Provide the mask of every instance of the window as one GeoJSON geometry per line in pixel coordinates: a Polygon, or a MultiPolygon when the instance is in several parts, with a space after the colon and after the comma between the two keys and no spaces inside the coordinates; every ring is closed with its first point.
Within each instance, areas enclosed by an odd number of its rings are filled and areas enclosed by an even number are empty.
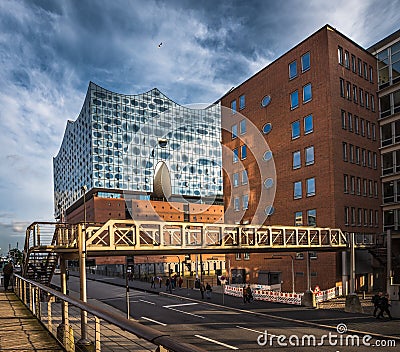
{"type": "Polygon", "coordinates": [[[374,96],[372,93],[370,97],[371,99],[371,109],[374,113],[375,111],[375,101],[374,96]]]}
{"type": "Polygon", "coordinates": [[[303,87],[303,103],[305,103],[311,100],[312,98],[312,91],[311,82],[303,87]]]}
{"type": "Polygon", "coordinates": [[[298,199],[302,198],[302,185],[301,181],[298,181],[294,183],[294,199],[298,199]]]}
{"type": "Polygon", "coordinates": [[[358,176],[356,181],[357,185],[357,195],[361,195],[361,178],[359,177],[358,176]]]}
{"type": "Polygon", "coordinates": [[[307,197],[314,196],[315,194],[315,178],[310,178],[306,180],[306,195],[307,197]]]}
{"type": "Polygon", "coordinates": [[[358,73],[361,77],[362,75],[362,60],[360,59],[358,59],[358,73]]]}
{"type": "Polygon", "coordinates": [[[359,118],[356,116],[354,116],[354,129],[356,134],[359,134],[359,118]]]}
{"type": "Polygon", "coordinates": [[[367,63],[364,62],[363,64],[364,70],[364,77],[367,81],[368,79],[368,67],[367,63]]]}
{"type": "Polygon", "coordinates": [[[371,125],[372,131],[372,138],[375,142],[376,138],[376,126],[373,122],[371,125]]]}
{"type": "Polygon", "coordinates": [[[290,94],[290,102],[291,106],[290,104],[292,110],[298,107],[298,92],[297,90],[295,91],[290,94]]]}
{"type": "Polygon", "coordinates": [[[362,166],[365,167],[366,165],[366,151],[363,147],[362,149],[362,166]]]}
{"type": "Polygon", "coordinates": [[[338,63],[342,65],[343,65],[343,48],[339,46],[338,49],[338,63]]]}
{"type": "Polygon", "coordinates": [[[350,176],[350,192],[351,194],[355,194],[355,178],[354,176],[350,176]]]}
{"type": "Polygon", "coordinates": [[[307,225],[310,226],[316,226],[316,210],[314,209],[310,209],[312,210],[307,210],[307,225]]]}
{"type": "Polygon", "coordinates": [[[263,127],[263,133],[265,134],[269,134],[271,132],[272,128],[272,124],[270,123],[266,123],[263,127]]]}
{"type": "Polygon", "coordinates": [[[344,60],[345,67],[348,69],[350,69],[350,65],[349,52],[347,51],[345,51],[344,60]]]}
{"type": "Polygon", "coordinates": [[[353,117],[351,113],[348,113],[348,129],[351,133],[353,130],[353,117]]]}
{"type": "Polygon", "coordinates": [[[343,161],[348,161],[347,147],[347,143],[345,142],[342,143],[343,155],[343,161]]]}
{"type": "Polygon", "coordinates": [[[355,161],[357,165],[360,165],[360,147],[356,146],[355,151],[355,161]]]}
{"type": "Polygon", "coordinates": [[[373,152],[373,167],[376,171],[377,167],[377,153],[375,152],[373,152]]]}
{"type": "Polygon", "coordinates": [[[231,109],[234,114],[237,110],[236,101],[236,100],[233,100],[231,103],[231,109]]]}
{"type": "Polygon", "coordinates": [[[305,166],[314,164],[314,146],[310,146],[310,147],[305,148],[305,166]]]}
{"type": "Polygon", "coordinates": [[[346,84],[346,98],[349,100],[351,100],[351,83],[347,81],[346,84]]]}
{"type": "Polygon", "coordinates": [[[296,212],[295,213],[295,220],[294,225],[297,226],[302,226],[303,224],[303,219],[302,212],[300,211],[296,212]]]}
{"type": "Polygon", "coordinates": [[[245,108],[245,95],[241,95],[239,98],[239,109],[241,110],[245,108]]]}
{"type": "Polygon", "coordinates": [[[360,106],[364,106],[364,98],[363,91],[360,87],[359,91],[359,95],[360,99],[359,98],[360,106]]]}
{"type": "Polygon", "coordinates": [[[244,185],[248,183],[248,177],[247,170],[243,170],[242,173],[242,185],[244,185]]]}
{"type": "Polygon", "coordinates": [[[307,134],[313,132],[313,116],[310,114],[304,118],[304,134],[307,134]]]}
{"type": "Polygon", "coordinates": [[[367,180],[365,179],[363,179],[363,196],[367,196],[367,180]]]}
{"type": "Polygon", "coordinates": [[[344,174],[344,193],[348,193],[349,191],[349,176],[346,174],[344,174]]]}
{"type": "Polygon", "coordinates": [[[375,227],[378,227],[379,221],[379,215],[378,211],[375,211],[375,227]]]}
{"type": "Polygon", "coordinates": [[[374,181],[374,197],[377,198],[378,198],[378,185],[377,181],[374,181]]]}
{"type": "Polygon", "coordinates": [[[355,73],[356,73],[356,58],[352,53],[351,58],[352,71],[355,73]]]}
{"type": "Polygon", "coordinates": [[[301,167],[301,155],[300,151],[295,151],[293,154],[293,169],[297,169],[301,167]]]}
{"type": "Polygon", "coordinates": [[[235,197],[234,200],[234,209],[235,211],[239,211],[240,209],[240,199],[237,197],[235,197]]]}
{"type": "Polygon", "coordinates": [[[373,82],[373,70],[372,66],[369,66],[369,79],[372,84],[373,82]]]}
{"type": "Polygon", "coordinates": [[[298,120],[294,122],[293,122],[291,126],[292,126],[292,139],[296,139],[296,138],[300,137],[300,121],[298,120]]]}
{"type": "Polygon", "coordinates": [[[243,195],[242,198],[242,200],[243,210],[247,210],[248,208],[249,199],[249,195],[245,194],[247,195],[243,195]]]}
{"type": "Polygon", "coordinates": [[[345,225],[347,225],[348,227],[349,223],[349,207],[345,207],[344,210],[344,219],[345,225]]]}
{"type": "Polygon", "coordinates": [[[233,151],[233,163],[234,163],[238,162],[239,158],[239,153],[238,148],[235,148],[233,151]]]}
{"type": "Polygon", "coordinates": [[[243,259],[246,260],[250,260],[250,253],[243,253],[243,259]]]}
{"type": "Polygon", "coordinates": [[[349,144],[349,159],[350,163],[354,163],[354,146],[351,144],[349,144]]]}
{"type": "Polygon", "coordinates": [[[353,206],[351,209],[351,222],[352,226],[355,226],[356,222],[356,210],[353,206]]]}
{"type": "Polygon", "coordinates": [[[369,192],[368,193],[369,197],[373,197],[373,182],[372,180],[368,180],[368,188],[369,192]]]}
{"type": "Polygon", "coordinates": [[[236,261],[237,260],[241,260],[241,253],[236,253],[235,256],[236,261]]]}
{"type": "Polygon", "coordinates": [[[241,120],[240,123],[239,128],[240,126],[240,134],[245,134],[246,132],[246,120],[244,119],[245,120],[241,120]]]}
{"type": "Polygon", "coordinates": [[[362,209],[360,208],[358,208],[357,224],[359,226],[363,225],[362,224],[362,209]]]}
{"type": "Polygon", "coordinates": [[[342,129],[346,130],[347,128],[347,123],[346,112],[343,110],[341,110],[342,127],[342,129]]]}
{"type": "Polygon", "coordinates": [[[241,158],[242,160],[247,158],[247,146],[245,145],[243,145],[239,148],[241,148],[241,158]]]}
{"type": "Polygon", "coordinates": [[[358,95],[357,86],[355,85],[353,85],[353,99],[354,103],[358,104],[358,95]]]}
{"type": "Polygon", "coordinates": [[[364,138],[365,134],[365,121],[362,117],[360,120],[361,126],[361,134],[364,138]]]}
{"type": "Polygon", "coordinates": [[[364,226],[368,226],[368,210],[366,209],[364,209],[364,226]]]}
{"type": "Polygon", "coordinates": [[[237,137],[238,133],[238,129],[236,123],[234,126],[233,124],[231,131],[232,129],[232,139],[238,138],[237,137]]]}
{"type": "Polygon", "coordinates": [[[294,61],[289,64],[289,79],[292,79],[296,77],[297,75],[297,61],[294,61]]]}
{"type": "Polygon", "coordinates": [[[369,93],[367,92],[365,92],[365,103],[366,109],[369,109],[370,108],[369,99],[369,93]]]}
{"type": "Polygon", "coordinates": [[[370,121],[366,121],[366,125],[367,137],[369,140],[371,137],[371,125],[370,121]]]}
{"type": "Polygon", "coordinates": [[[369,217],[370,223],[370,227],[374,226],[373,225],[373,210],[371,210],[369,211],[370,215],[369,217]]]}
{"type": "Polygon", "coordinates": [[[302,68],[302,72],[304,72],[310,69],[310,54],[309,52],[305,54],[301,57],[302,68]]]}
{"type": "Polygon", "coordinates": [[[345,94],[344,81],[341,77],[340,80],[340,95],[341,97],[345,97],[345,94]]]}
{"type": "Polygon", "coordinates": [[[239,175],[238,173],[234,173],[233,176],[233,187],[238,187],[239,185],[239,175]]]}

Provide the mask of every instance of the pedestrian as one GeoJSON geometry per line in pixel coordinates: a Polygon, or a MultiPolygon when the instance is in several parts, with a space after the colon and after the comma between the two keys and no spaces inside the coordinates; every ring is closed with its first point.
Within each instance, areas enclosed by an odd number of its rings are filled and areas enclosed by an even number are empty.
{"type": "Polygon", "coordinates": [[[200,286],[201,298],[204,299],[204,293],[206,289],[203,283],[200,283],[200,286]]]}
{"type": "Polygon", "coordinates": [[[252,291],[250,285],[248,285],[246,289],[246,294],[247,302],[250,303],[253,299],[252,291]]]}
{"type": "Polygon", "coordinates": [[[211,295],[212,289],[209,283],[206,283],[206,295],[207,299],[211,299],[211,295]]]}
{"type": "Polygon", "coordinates": [[[374,307],[373,316],[376,317],[377,311],[378,311],[381,300],[383,293],[381,292],[379,292],[373,296],[371,300],[371,301],[374,305],[374,307]]]}
{"type": "Polygon", "coordinates": [[[4,279],[4,287],[6,292],[10,283],[11,280],[11,282],[12,288],[13,286],[12,279],[13,269],[14,271],[13,265],[11,260],[9,260],[9,262],[5,265],[3,269],[4,279]]]}
{"type": "Polygon", "coordinates": [[[158,277],[159,283],[159,288],[163,287],[162,286],[162,277],[160,276],[158,277]]]}
{"type": "Polygon", "coordinates": [[[181,276],[180,275],[178,282],[179,289],[181,289],[182,288],[183,280],[181,276]]]}
{"type": "Polygon", "coordinates": [[[380,307],[379,305],[380,311],[377,317],[378,320],[381,317],[383,317],[383,313],[386,313],[391,321],[392,319],[392,317],[388,307],[392,306],[389,304],[389,294],[386,293],[385,295],[381,297],[380,302],[380,307]]]}
{"type": "Polygon", "coordinates": [[[151,278],[151,288],[156,288],[155,282],[155,278],[154,274],[151,278]]]}
{"type": "Polygon", "coordinates": [[[243,292],[243,302],[246,303],[247,301],[247,293],[246,286],[244,285],[242,290],[243,292]]]}

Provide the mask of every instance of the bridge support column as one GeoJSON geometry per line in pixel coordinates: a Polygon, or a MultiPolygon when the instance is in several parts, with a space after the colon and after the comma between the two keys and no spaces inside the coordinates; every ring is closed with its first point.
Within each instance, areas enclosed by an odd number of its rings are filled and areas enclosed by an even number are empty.
{"type": "Polygon", "coordinates": [[[349,286],[348,275],[348,264],[347,253],[348,252],[344,251],[341,253],[342,257],[342,293],[345,297],[349,293],[349,289],[348,284],[349,286]]]}
{"type": "MultiPolygon", "coordinates": [[[[80,279],[80,300],[87,303],[87,297],[86,274],[86,228],[82,229],[82,225],[80,223],[78,226],[79,252],[80,279]]],[[[79,351],[88,352],[94,352],[94,343],[87,338],[87,313],[85,310],[81,310],[81,338],[77,341],[76,346],[79,351]]]]}
{"type": "Polygon", "coordinates": [[[356,271],[355,248],[355,234],[351,232],[350,237],[350,293],[346,296],[345,311],[355,313],[362,313],[363,311],[358,295],[355,292],[355,281],[356,271]]]}

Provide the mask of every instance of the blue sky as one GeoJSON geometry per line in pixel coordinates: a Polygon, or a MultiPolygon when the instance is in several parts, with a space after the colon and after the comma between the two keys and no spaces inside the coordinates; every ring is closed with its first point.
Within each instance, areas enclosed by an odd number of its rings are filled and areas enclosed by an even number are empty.
{"type": "Polygon", "coordinates": [[[298,0],[276,1],[251,0],[247,1],[185,1],[59,0],[2,0],[0,4],[0,145],[0,248],[4,254],[9,245],[23,247],[26,226],[33,221],[53,221],[53,203],[52,158],[58,153],[67,120],[75,120],[80,111],[90,80],[108,89],[127,94],[136,94],[157,87],[172,99],[181,104],[214,102],[233,86],[239,84],[327,23],[366,48],[400,28],[400,0],[390,1],[371,0],[303,1],[298,0]]]}

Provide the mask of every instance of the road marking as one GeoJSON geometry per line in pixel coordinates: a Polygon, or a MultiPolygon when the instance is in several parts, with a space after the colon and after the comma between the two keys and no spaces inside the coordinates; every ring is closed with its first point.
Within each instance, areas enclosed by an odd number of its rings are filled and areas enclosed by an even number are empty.
{"type": "Polygon", "coordinates": [[[187,312],[173,308],[164,306],[166,307],[163,307],[177,312],[178,312],[189,315],[197,317],[204,319],[206,317],[202,316],[192,313],[187,312]]]}
{"type": "Polygon", "coordinates": [[[148,304],[155,305],[155,303],[153,302],[148,301],[140,299],[138,300],[140,301],[148,304]]]}
{"type": "Polygon", "coordinates": [[[142,316],[141,319],[147,320],[152,322],[163,326],[167,326],[167,324],[159,322],[155,320],[145,317],[142,316]]]}
{"type": "Polygon", "coordinates": [[[234,350],[238,350],[238,348],[234,346],[229,345],[215,340],[205,337],[201,335],[194,335],[194,336],[199,338],[202,339],[212,342],[217,344],[234,350]]]}
{"type": "Polygon", "coordinates": [[[185,303],[183,304],[178,304],[172,305],[162,306],[165,308],[176,307],[183,306],[196,305],[199,303],[185,303]]]}
{"type": "Polygon", "coordinates": [[[238,328],[246,330],[260,334],[264,334],[265,332],[266,331],[262,332],[252,329],[239,326],[235,326],[238,328]]]}

